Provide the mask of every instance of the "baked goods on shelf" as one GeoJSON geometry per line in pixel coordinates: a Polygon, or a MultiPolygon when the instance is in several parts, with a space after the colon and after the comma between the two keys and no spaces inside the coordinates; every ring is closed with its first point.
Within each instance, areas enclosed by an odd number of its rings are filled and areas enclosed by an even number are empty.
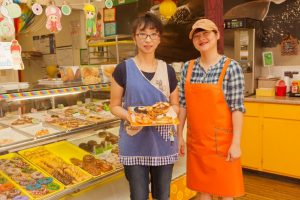
{"type": "Polygon", "coordinates": [[[56,181],[54,181],[52,177],[48,177],[43,173],[35,168],[21,157],[16,154],[8,154],[1,157],[0,162],[0,170],[8,176],[16,183],[25,190],[27,194],[34,198],[39,198],[44,197],[50,194],[52,194],[64,188],[56,181]],[[49,184],[53,185],[50,188],[49,184]]]}
{"type": "Polygon", "coordinates": [[[39,120],[25,115],[20,116],[18,119],[17,119],[12,122],[11,123],[12,126],[27,125],[36,124],[40,122],[39,120]]]}
{"type": "Polygon", "coordinates": [[[44,147],[39,147],[27,150],[26,150],[19,152],[19,153],[38,166],[50,174],[55,178],[65,185],[67,186],[76,184],[81,183],[91,178],[91,177],[76,166],[73,165],[66,162],[61,158],[57,156],[49,151],[44,147]]]}
{"type": "Polygon", "coordinates": [[[12,200],[18,199],[25,200],[29,200],[29,197],[27,196],[19,189],[10,181],[4,177],[5,176],[0,175],[0,199],[14,199],[12,200]]]}

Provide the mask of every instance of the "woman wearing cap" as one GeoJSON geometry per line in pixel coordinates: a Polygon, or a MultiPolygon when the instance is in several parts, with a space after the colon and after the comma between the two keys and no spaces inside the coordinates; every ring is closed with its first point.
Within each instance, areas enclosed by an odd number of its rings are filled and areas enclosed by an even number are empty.
{"type": "Polygon", "coordinates": [[[110,108],[112,113],[122,119],[120,126],[120,135],[119,148],[120,160],[124,167],[125,175],[129,183],[130,189],[130,196],[132,200],[147,200],[149,191],[149,172],[151,175],[151,190],[153,199],[164,200],[168,200],[170,193],[170,184],[172,175],[173,165],[178,160],[178,148],[177,139],[173,135],[175,126],[149,126],[142,128],[128,126],[129,116],[127,109],[131,106],[149,106],[159,102],[169,102],[177,113],[179,111],[178,92],[176,74],[173,68],[161,60],[155,59],[155,51],[160,42],[160,37],[162,33],[162,24],[160,20],[152,14],[148,13],[134,20],[132,27],[132,33],[137,49],[137,55],[133,58],[128,59],[118,65],[113,73],[111,92],[110,108]]]}
{"type": "Polygon", "coordinates": [[[243,113],[245,110],[243,102],[244,94],[244,79],[242,70],[237,62],[223,55],[220,55],[217,50],[217,41],[220,36],[217,26],[211,20],[205,19],[201,19],[194,24],[190,33],[189,37],[193,42],[195,48],[200,52],[201,56],[194,60],[187,62],[182,69],[181,82],[179,87],[180,95],[180,115],[179,113],[180,124],[178,128],[178,132],[180,153],[184,153],[183,141],[182,137],[183,127],[187,118],[187,186],[192,189],[198,192],[197,199],[204,200],[211,200],[213,196],[222,197],[223,200],[231,200],[235,197],[240,196],[244,194],[243,178],[241,164],[239,159],[241,154],[240,143],[243,119],[243,113]]]}

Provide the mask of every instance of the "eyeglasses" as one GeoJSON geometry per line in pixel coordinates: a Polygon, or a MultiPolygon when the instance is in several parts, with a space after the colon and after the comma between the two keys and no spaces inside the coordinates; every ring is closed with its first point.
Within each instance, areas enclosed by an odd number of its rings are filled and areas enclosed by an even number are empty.
{"type": "Polygon", "coordinates": [[[151,40],[155,40],[159,38],[159,33],[145,34],[147,33],[137,33],[136,36],[137,36],[141,39],[145,40],[149,37],[151,40]]]}
{"type": "Polygon", "coordinates": [[[193,35],[193,39],[199,39],[203,37],[206,37],[204,38],[208,37],[211,32],[214,32],[212,31],[203,31],[196,33],[193,35]]]}

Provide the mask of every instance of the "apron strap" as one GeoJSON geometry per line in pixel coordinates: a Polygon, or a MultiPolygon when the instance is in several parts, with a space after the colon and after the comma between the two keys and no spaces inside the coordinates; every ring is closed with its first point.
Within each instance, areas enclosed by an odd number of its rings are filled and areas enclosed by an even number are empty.
{"type": "Polygon", "coordinates": [[[229,58],[225,61],[224,66],[221,73],[218,81],[218,84],[221,88],[222,87],[223,81],[226,74],[227,69],[230,63],[231,63],[231,59],[229,58]]]}
{"type": "Polygon", "coordinates": [[[189,62],[188,69],[186,77],[186,84],[190,84],[191,80],[192,72],[194,67],[195,61],[196,60],[190,60],[189,62]]]}

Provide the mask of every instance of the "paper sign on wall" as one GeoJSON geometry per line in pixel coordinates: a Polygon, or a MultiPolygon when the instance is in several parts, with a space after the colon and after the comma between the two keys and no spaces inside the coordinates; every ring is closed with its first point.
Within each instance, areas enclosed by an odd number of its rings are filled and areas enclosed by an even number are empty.
{"type": "Polygon", "coordinates": [[[11,42],[0,42],[0,53],[1,51],[0,58],[0,70],[7,69],[12,69],[13,67],[13,62],[11,52],[11,42]]]}

